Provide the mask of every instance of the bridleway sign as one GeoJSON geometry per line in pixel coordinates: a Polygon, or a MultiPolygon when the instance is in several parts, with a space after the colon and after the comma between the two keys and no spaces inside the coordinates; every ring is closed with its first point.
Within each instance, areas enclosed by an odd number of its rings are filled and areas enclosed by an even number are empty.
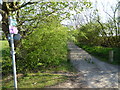
{"type": "Polygon", "coordinates": [[[14,84],[15,90],[17,89],[17,80],[16,69],[15,56],[14,44],[14,40],[20,40],[21,37],[19,33],[18,35],[18,30],[16,26],[17,25],[17,21],[14,19],[11,18],[13,17],[9,17],[9,33],[11,34],[8,34],[8,40],[10,40],[11,46],[12,62],[13,66],[13,68],[14,80],[14,84]]]}

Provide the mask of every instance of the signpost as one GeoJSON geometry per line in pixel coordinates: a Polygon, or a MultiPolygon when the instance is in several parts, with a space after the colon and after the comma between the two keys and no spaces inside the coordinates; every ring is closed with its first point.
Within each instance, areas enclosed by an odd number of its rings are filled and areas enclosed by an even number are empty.
{"type": "Polygon", "coordinates": [[[10,35],[11,47],[12,60],[13,68],[14,80],[14,86],[16,90],[17,88],[17,82],[16,69],[15,57],[14,44],[13,34],[14,35],[12,32],[10,35]]]}
{"type": "Polygon", "coordinates": [[[14,84],[15,90],[17,89],[17,81],[16,68],[15,56],[14,43],[14,38],[16,40],[20,40],[21,37],[19,33],[18,35],[18,32],[17,27],[15,27],[17,23],[15,19],[12,19],[12,17],[9,17],[9,21],[10,23],[9,28],[9,32],[10,34],[8,36],[9,41],[10,39],[11,47],[12,60],[13,68],[14,80],[14,84]]]}

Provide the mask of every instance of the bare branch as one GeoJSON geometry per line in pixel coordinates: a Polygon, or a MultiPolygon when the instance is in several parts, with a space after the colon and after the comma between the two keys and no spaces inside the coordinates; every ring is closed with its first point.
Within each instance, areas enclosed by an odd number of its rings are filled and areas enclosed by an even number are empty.
{"type": "Polygon", "coordinates": [[[5,12],[4,11],[0,9],[0,14],[4,14],[5,12]]]}
{"type": "Polygon", "coordinates": [[[29,2],[27,3],[23,4],[19,7],[14,9],[17,10],[18,10],[30,4],[34,4],[36,2],[29,2]]]}
{"type": "Polygon", "coordinates": [[[22,5],[17,7],[14,2],[14,6],[15,4],[14,8],[10,8],[8,7],[9,10],[13,12],[14,11],[16,11],[28,5],[37,3],[39,2],[29,2],[22,4],[22,5]]]}

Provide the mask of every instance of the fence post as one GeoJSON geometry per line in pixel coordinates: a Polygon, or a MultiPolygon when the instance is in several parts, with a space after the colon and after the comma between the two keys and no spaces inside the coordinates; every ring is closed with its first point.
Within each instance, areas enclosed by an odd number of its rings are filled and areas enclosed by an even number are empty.
{"type": "Polygon", "coordinates": [[[110,62],[113,62],[113,59],[114,53],[112,49],[110,52],[109,50],[109,58],[110,62]]]}

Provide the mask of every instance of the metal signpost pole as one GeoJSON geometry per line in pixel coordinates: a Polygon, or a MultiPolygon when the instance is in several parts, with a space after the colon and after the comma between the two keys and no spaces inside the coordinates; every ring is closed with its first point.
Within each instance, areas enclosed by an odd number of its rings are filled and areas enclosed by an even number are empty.
{"type": "Polygon", "coordinates": [[[9,18],[9,22],[10,26],[9,24],[9,30],[10,34],[9,35],[10,37],[11,49],[12,61],[13,67],[14,81],[14,86],[15,90],[17,90],[17,81],[16,68],[15,55],[14,44],[14,40],[20,40],[21,37],[18,33],[17,26],[16,28],[17,22],[17,21],[10,16],[9,18]]]}
{"type": "Polygon", "coordinates": [[[11,47],[12,60],[13,67],[14,79],[14,84],[15,90],[17,90],[17,81],[16,70],[15,57],[14,45],[14,41],[13,36],[15,34],[10,34],[11,47]]]}

